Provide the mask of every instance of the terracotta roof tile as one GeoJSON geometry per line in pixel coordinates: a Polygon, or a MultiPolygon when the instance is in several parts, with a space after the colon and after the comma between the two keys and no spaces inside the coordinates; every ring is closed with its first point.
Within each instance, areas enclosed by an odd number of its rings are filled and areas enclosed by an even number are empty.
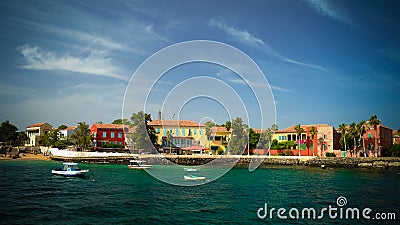
{"type": "Polygon", "coordinates": [[[93,126],[95,126],[100,129],[123,129],[123,126],[125,125],[121,124],[93,124],[93,126]]]}
{"type": "MultiPolygon", "coordinates": [[[[294,126],[291,126],[287,128],[276,131],[274,132],[277,133],[296,133],[295,126],[297,125],[292,125],[294,126]]],[[[318,129],[318,127],[329,127],[329,125],[327,124],[313,124],[309,125],[301,125],[301,128],[305,129],[306,128],[314,126],[315,127],[318,129]]]]}
{"type": "Polygon", "coordinates": [[[152,120],[152,121],[148,123],[148,125],[153,126],[165,126],[182,127],[204,127],[205,125],[199,123],[194,121],[188,120],[152,120]]]}
{"type": "Polygon", "coordinates": [[[43,123],[38,123],[29,125],[27,128],[38,127],[42,126],[44,124],[48,122],[41,122],[43,123]]]}
{"type": "Polygon", "coordinates": [[[73,130],[77,128],[77,126],[71,126],[69,127],[68,127],[64,130],[73,130]]]}

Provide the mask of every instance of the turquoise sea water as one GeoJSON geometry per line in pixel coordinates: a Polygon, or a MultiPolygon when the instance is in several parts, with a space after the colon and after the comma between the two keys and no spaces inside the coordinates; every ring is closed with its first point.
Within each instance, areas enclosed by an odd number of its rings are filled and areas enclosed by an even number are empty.
{"type": "Polygon", "coordinates": [[[302,167],[282,167],[260,168],[253,172],[243,169],[235,168],[216,181],[204,185],[188,187],[174,186],[157,180],[143,171],[129,169],[124,165],[109,165],[81,164],[81,168],[91,170],[86,178],[66,178],[51,175],[51,169],[57,167],[62,163],[53,161],[0,161],[0,224],[172,224],[371,224],[400,224],[400,171],[387,171],[344,169],[326,169],[302,167]],[[369,214],[372,218],[376,212],[396,214],[396,220],[358,219],[331,219],[327,214],[321,219],[281,219],[275,214],[270,218],[260,219],[257,215],[258,209],[268,204],[268,208],[302,209],[310,206],[318,210],[330,206],[339,208],[336,201],[339,196],[345,197],[348,203],[341,208],[356,207],[362,209],[369,207],[373,211],[369,214]]]}

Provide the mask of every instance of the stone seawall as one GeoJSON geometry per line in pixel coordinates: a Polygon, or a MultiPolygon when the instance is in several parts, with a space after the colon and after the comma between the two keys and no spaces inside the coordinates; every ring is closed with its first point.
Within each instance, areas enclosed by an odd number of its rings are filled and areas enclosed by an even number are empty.
{"type": "Polygon", "coordinates": [[[147,155],[139,157],[148,161],[148,163],[159,164],[165,164],[176,163],[176,164],[192,166],[205,164],[217,159],[218,159],[221,164],[232,164],[236,162],[236,167],[247,167],[252,159],[262,160],[261,167],[276,166],[280,165],[289,166],[302,166],[319,167],[342,168],[366,168],[389,169],[400,169],[400,157],[359,158],[344,158],[334,157],[330,158],[312,157],[299,157],[293,156],[289,157],[281,156],[274,157],[246,156],[179,156],[175,155],[171,156],[156,156],[147,155]]]}
{"type": "Polygon", "coordinates": [[[272,156],[268,157],[256,156],[223,156],[201,155],[135,155],[137,156],[125,157],[55,157],[56,156],[51,157],[53,160],[81,162],[86,163],[100,163],[123,164],[128,164],[131,159],[139,158],[145,160],[148,164],[157,165],[168,165],[175,164],[191,166],[202,165],[208,163],[216,163],[212,165],[221,165],[225,164],[234,165],[237,167],[247,167],[252,159],[258,160],[262,160],[260,167],[277,166],[307,166],[314,167],[337,168],[365,168],[388,169],[400,169],[400,157],[357,158],[352,158],[330,157],[326,158],[316,157],[309,157],[305,156],[301,157],[293,156],[272,156]]]}

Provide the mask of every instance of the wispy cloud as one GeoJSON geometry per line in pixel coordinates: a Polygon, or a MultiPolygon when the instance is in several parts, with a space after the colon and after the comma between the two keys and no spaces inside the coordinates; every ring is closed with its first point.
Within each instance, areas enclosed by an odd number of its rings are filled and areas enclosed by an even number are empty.
{"type": "Polygon", "coordinates": [[[68,55],[59,56],[54,52],[42,50],[42,49],[36,46],[31,48],[29,45],[24,45],[17,48],[17,49],[23,56],[25,60],[25,64],[18,67],[23,69],[38,70],[51,70],[68,71],[78,73],[88,74],[92,75],[109,77],[114,78],[121,80],[126,80],[129,78],[122,76],[120,70],[111,64],[111,59],[106,57],[102,52],[97,51],[93,51],[88,55],[84,57],[80,57],[68,55]]]}
{"type": "Polygon", "coordinates": [[[150,25],[146,26],[146,31],[150,34],[163,41],[168,42],[170,41],[166,38],[160,35],[154,31],[153,27],[154,25],[152,24],[148,24],[150,25]]]}
{"type": "Polygon", "coordinates": [[[318,65],[301,62],[285,56],[279,53],[269,45],[263,40],[259,38],[247,31],[232,27],[225,24],[220,21],[214,20],[216,19],[211,19],[208,24],[211,26],[213,26],[217,27],[221,29],[229,35],[234,37],[239,41],[245,44],[249,45],[253,47],[257,47],[267,53],[274,56],[279,59],[286,62],[315,69],[323,70],[327,69],[323,67],[318,65]]]}
{"type": "Polygon", "coordinates": [[[246,43],[252,45],[260,44],[265,45],[264,41],[250,33],[248,31],[236,29],[237,28],[230,27],[223,23],[214,19],[212,19],[209,21],[209,25],[211,26],[215,26],[223,30],[230,35],[235,37],[236,38],[240,41],[244,43],[246,43]]]}
{"type": "Polygon", "coordinates": [[[352,24],[351,20],[341,13],[338,9],[333,6],[334,1],[322,0],[306,0],[310,6],[316,10],[319,13],[324,16],[327,16],[333,19],[338,21],[343,22],[350,24],[352,24]]]}

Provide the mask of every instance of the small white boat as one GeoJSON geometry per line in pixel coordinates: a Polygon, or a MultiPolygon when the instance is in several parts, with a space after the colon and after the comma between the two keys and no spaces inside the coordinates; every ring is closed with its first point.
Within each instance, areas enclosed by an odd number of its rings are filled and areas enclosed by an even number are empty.
{"type": "Polygon", "coordinates": [[[187,180],[203,180],[206,178],[203,176],[198,176],[193,175],[189,176],[184,176],[184,179],[187,180]]]}
{"type": "Polygon", "coordinates": [[[61,168],[52,170],[52,174],[55,175],[65,176],[70,177],[83,177],[90,171],[88,170],[81,170],[78,163],[64,162],[61,168]]]}
{"type": "Polygon", "coordinates": [[[148,169],[152,167],[152,165],[150,165],[146,164],[146,161],[140,160],[130,160],[130,162],[128,166],[128,168],[135,169],[148,169]]]}
{"type": "Polygon", "coordinates": [[[185,166],[184,171],[191,172],[196,172],[199,171],[195,168],[186,168],[185,166]]]}

